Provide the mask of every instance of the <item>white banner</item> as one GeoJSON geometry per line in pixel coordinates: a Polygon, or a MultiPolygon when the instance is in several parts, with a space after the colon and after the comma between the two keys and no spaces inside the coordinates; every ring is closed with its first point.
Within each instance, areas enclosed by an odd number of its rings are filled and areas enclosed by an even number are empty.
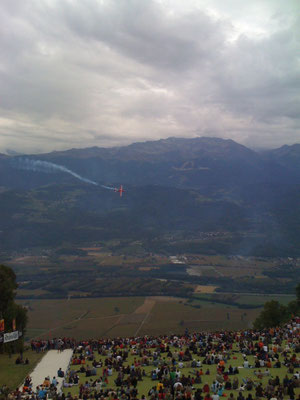
{"type": "Polygon", "coordinates": [[[4,336],[4,343],[10,342],[18,339],[19,337],[19,332],[17,331],[13,331],[15,332],[5,333],[4,336]]]}

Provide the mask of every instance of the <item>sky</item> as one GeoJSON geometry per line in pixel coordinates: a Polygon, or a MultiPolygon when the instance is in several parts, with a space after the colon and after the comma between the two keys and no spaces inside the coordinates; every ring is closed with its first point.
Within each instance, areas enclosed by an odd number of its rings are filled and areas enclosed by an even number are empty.
{"type": "Polygon", "coordinates": [[[41,153],[72,148],[121,146],[136,142],[174,137],[190,137],[205,136],[232,139],[251,148],[275,148],[287,144],[300,143],[300,0],[44,0],[0,0],[0,152],[41,153]]]}

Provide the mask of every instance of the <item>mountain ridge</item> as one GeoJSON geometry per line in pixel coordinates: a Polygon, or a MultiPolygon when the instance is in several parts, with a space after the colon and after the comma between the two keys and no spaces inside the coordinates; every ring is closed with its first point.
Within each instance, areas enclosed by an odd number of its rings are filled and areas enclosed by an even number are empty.
{"type": "MultiPolygon", "coordinates": [[[[221,185],[225,186],[242,183],[246,181],[250,183],[273,182],[300,182],[300,169],[292,167],[287,154],[284,163],[281,158],[276,158],[276,152],[260,154],[230,139],[212,138],[203,137],[190,139],[180,138],[171,138],[155,141],[141,142],[122,147],[106,148],[93,147],[84,149],[72,149],[60,152],[54,152],[36,155],[22,156],[12,156],[1,159],[0,172],[3,171],[2,180],[0,175],[0,185],[12,187],[24,186],[27,181],[34,186],[35,176],[38,186],[42,179],[41,175],[31,171],[19,171],[20,180],[14,168],[14,161],[28,159],[46,161],[61,165],[89,179],[106,184],[134,184],[138,185],[155,184],[191,188],[196,188],[200,185],[221,185]],[[3,183],[4,175],[10,175],[12,178],[3,183]]],[[[53,175],[44,173],[45,183],[50,183],[66,181],[62,174],[53,175]]]]}
{"type": "Polygon", "coordinates": [[[85,152],[86,151],[91,153],[93,152],[97,153],[98,152],[116,150],[120,150],[132,147],[143,147],[144,145],[156,143],[171,143],[176,141],[180,142],[185,141],[195,141],[199,140],[204,141],[209,141],[217,143],[218,141],[223,142],[231,142],[243,147],[251,151],[259,154],[262,153],[277,152],[281,149],[286,149],[297,148],[300,152],[300,144],[296,143],[289,145],[285,144],[277,148],[252,149],[231,139],[226,139],[215,137],[206,137],[204,136],[200,137],[188,138],[172,137],[172,136],[165,139],[143,141],[139,142],[135,142],[128,145],[118,146],[102,147],[98,146],[94,146],[79,148],[72,148],[64,150],[56,150],[49,152],[36,154],[36,153],[23,154],[10,150],[11,154],[1,153],[0,154],[7,156],[7,155],[18,156],[25,156],[32,157],[30,156],[42,157],[50,155],[62,155],[68,153],[73,153],[77,155],[81,152],[85,152]]]}
{"type": "Polygon", "coordinates": [[[78,149],[74,148],[62,151],[56,151],[37,155],[35,154],[28,155],[29,157],[34,156],[42,159],[49,158],[63,157],[64,156],[85,157],[102,156],[118,158],[119,157],[123,159],[122,155],[133,156],[138,154],[142,154],[146,156],[153,156],[158,150],[160,154],[182,150],[182,145],[188,146],[188,150],[191,152],[199,151],[201,149],[196,145],[201,145],[203,150],[212,150],[216,148],[216,146],[221,144],[224,151],[226,148],[225,144],[234,146],[252,154],[256,152],[230,139],[215,138],[207,137],[187,138],[182,138],[168,137],[170,138],[153,141],[137,142],[125,146],[107,147],[109,148],[95,146],[91,147],[78,149]]]}

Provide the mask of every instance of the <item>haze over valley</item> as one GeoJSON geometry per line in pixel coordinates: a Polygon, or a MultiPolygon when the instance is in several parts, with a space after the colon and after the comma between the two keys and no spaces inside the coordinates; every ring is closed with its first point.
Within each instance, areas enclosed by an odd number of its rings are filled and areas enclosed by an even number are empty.
{"type": "Polygon", "coordinates": [[[1,260],[15,269],[19,283],[18,297],[25,299],[81,298],[114,296],[176,296],[201,301],[212,301],[237,307],[257,309],[265,300],[242,299],[247,294],[291,295],[299,279],[300,235],[300,209],[300,149],[299,145],[286,146],[270,151],[256,152],[231,140],[212,138],[183,139],[171,138],[165,140],[137,143],[125,147],[76,149],[37,155],[15,156],[2,156],[0,160],[1,176],[1,260]],[[122,197],[112,189],[121,185],[126,189],[122,197]]]}

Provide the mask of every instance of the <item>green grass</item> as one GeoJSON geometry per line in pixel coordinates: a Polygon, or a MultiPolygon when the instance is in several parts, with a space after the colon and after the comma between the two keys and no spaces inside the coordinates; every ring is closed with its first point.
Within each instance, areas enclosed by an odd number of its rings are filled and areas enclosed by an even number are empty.
{"type": "MultiPolygon", "coordinates": [[[[149,389],[158,383],[158,381],[151,381],[150,374],[155,367],[151,365],[151,366],[140,367],[145,370],[147,375],[142,382],[138,382],[138,387],[139,397],[144,394],[147,399],[149,389]]],[[[242,383],[242,379],[249,377],[256,382],[262,382],[263,386],[265,387],[268,381],[269,377],[263,377],[260,381],[254,374],[255,369],[249,368],[250,369],[239,368],[239,374],[237,376],[240,384],[242,383]]],[[[210,375],[202,375],[202,383],[193,385],[195,389],[204,387],[202,386],[207,382],[210,386],[215,379],[216,373],[216,365],[203,365],[202,369],[204,373],[207,369],[210,371],[210,375]]],[[[233,366],[243,366],[243,358],[241,352],[234,352],[227,364],[227,368],[230,364],[233,366]]],[[[286,374],[291,378],[291,374],[287,374],[287,368],[283,366],[279,369],[274,368],[270,368],[271,376],[275,377],[277,374],[281,381],[286,374]]],[[[102,376],[102,368],[97,368],[97,376],[86,378],[84,373],[78,373],[80,379],[80,383],[84,383],[88,380],[95,380],[102,376]]],[[[184,362],[185,366],[180,372],[186,376],[191,375],[192,368],[189,366],[191,362],[184,362]]],[[[118,374],[114,371],[112,376],[108,378],[108,383],[107,387],[116,389],[114,382],[118,374]]],[[[78,395],[79,392],[78,387],[64,388],[65,393],[71,392],[72,395],[78,395]]],[[[138,359],[140,358],[131,354],[124,365],[131,365],[135,357],[138,359]]],[[[254,356],[247,356],[251,366],[254,365],[254,356]]],[[[236,398],[237,392],[235,390],[225,391],[227,398],[232,391],[236,398]]],[[[105,356],[96,355],[97,360],[101,359],[104,363],[105,356]]],[[[166,353],[162,353],[162,356],[169,364],[170,360],[166,357],[166,353]]],[[[296,397],[300,394],[300,388],[295,389],[296,397]]],[[[70,368],[78,371],[80,366],[72,366],[70,368]]],[[[195,356],[195,359],[199,359],[203,362],[203,357],[195,356]]],[[[254,390],[250,391],[255,399],[255,392],[254,390]]],[[[171,347],[172,352],[176,351],[177,349],[171,347]]],[[[236,344],[232,350],[237,350],[236,344]]],[[[88,361],[86,365],[92,365],[88,361]]],[[[262,372],[265,368],[261,368],[262,372]]],[[[285,395],[285,399],[289,398],[285,395]]],[[[230,378],[232,382],[233,377],[230,378]]],[[[247,397],[247,392],[245,392],[247,397]]]]}
{"type": "MultiPolygon", "coordinates": [[[[278,300],[281,304],[286,305],[291,301],[295,299],[295,295],[289,295],[281,294],[283,295],[261,294],[252,294],[254,295],[248,294],[247,295],[241,294],[235,294],[235,300],[234,298],[235,303],[243,305],[258,306],[263,306],[265,302],[273,300],[278,300]]],[[[208,306],[210,303],[208,302],[214,302],[214,297],[218,296],[221,301],[222,296],[223,295],[217,292],[212,294],[206,294],[198,293],[193,295],[193,305],[197,299],[198,303],[197,304],[205,305],[205,302],[208,306]]],[[[222,305],[226,307],[227,303],[218,303],[219,306],[222,307],[222,305]]],[[[223,294],[224,298],[228,297],[229,293],[227,294],[223,294]]]]}
{"type": "Polygon", "coordinates": [[[30,350],[23,352],[23,359],[29,358],[29,365],[16,365],[15,361],[19,354],[13,354],[10,358],[8,354],[0,354],[0,387],[3,385],[7,385],[11,390],[15,390],[24,380],[27,375],[33,370],[36,365],[40,360],[44,354],[40,353],[38,354],[30,350]]]}
{"type": "Polygon", "coordinates": [[[260,295],[239,295],[239,298],[237,299],[237,303],[253,305],[258,305],[263,304],[268,301],[275,300],[276,300],[281,303],[281,304],[286,305],[291,301],[296,299],[296,295],[282,295],[278,296],[278,295],[267,294],[263,295],[259,294],[260,295]]]}

